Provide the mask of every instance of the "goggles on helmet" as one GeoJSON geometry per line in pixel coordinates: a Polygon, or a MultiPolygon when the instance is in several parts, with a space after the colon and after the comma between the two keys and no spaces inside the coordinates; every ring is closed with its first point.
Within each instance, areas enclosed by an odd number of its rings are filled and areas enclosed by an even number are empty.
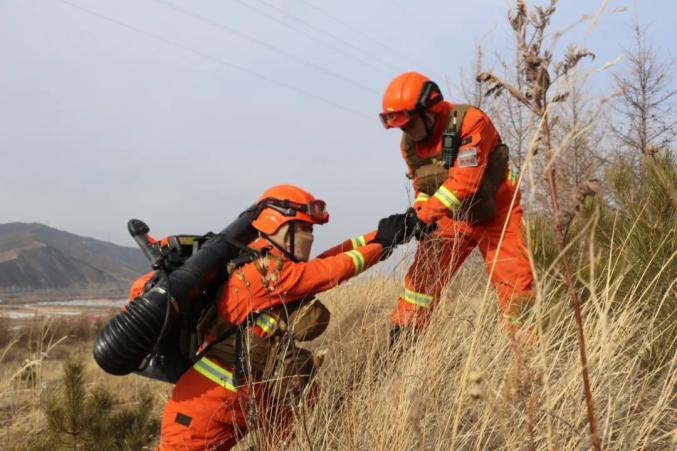
{"type": "Polygon", "coordinates": [[[326,209],[326,203],[321,200],[314,200],[307,203],[303,204],[288,200],[280,200],[272,198],[262,200],[259,204],[262,207],[266,207],[271,208],[286,216],[295,216],[297,212],[301,212],[307,215],[318,224],[323,224],[328,221],[329,215],[326,209]]]}
{"type": "Polygon", "coordinates": [[[396,111],[392,111],[380,113],[379,116],[383,125],[386,129],[393,128],[399,128],[405,126],[413,119],[415,112],[408,110],[400,110],[396,111]]]}
{"type": "Polygon", "coordinates": [[[422,85],[414,105],[412,109],[402,109],[394,111],[385,111],[379,114],[381,121],[386,129],[393,128],[400,128],[406,126],[413,118],[416,114],[424,111],[443,100],[443,96],[437,84],[427,79],[422,85]]]}

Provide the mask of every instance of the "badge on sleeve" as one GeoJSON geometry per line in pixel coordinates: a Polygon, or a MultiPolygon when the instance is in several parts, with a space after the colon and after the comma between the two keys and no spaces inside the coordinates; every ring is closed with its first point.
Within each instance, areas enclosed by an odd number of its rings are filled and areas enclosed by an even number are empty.
{"type": "Polygon", "coordinates": [[[457,157],[458,167],[474,167],[478,166],[477,151],[476,147],[468,147],[470,148],[460,149],[457,157]]]}

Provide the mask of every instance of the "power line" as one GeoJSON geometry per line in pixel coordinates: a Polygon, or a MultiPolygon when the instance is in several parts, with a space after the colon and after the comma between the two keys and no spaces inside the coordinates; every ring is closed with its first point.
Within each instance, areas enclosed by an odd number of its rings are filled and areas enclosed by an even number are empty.
{"type": "Polygon", "coordinates": [[[286,22],[281,20],[272,14],[266,12],[258,7],[252,5],[245,0],[235,0],[243,6],[266,17],[272,21],[307,37],[317,43],[333,50],[338,53],[379,70],[384,71],[384,67],[378,66],[368,59],[362,58],[342,49],[342,48],[324,41],[318,39],[312,34],[300,28],[293,26],[286,22]]]}
{"type": "Polygon", "coordinates": [[[375,43],[382,48],[405,57],[412,62],[420,66],[422,65],[409,55],[398,49],[392,47],[369,35],[352,25],[343,20],[340,19],[330,12],[306,0],[298,0],[302,3],[308,6],[312,9],[329,18],[349,30],[354,32],[375,43]]]}
{"type": "Polygon", "coordinates": [[[307,97],[317,100],[347,112],[366,118],[372,119],[372,117],[364,113],[342,105],[326,98],[284,82],[272,78],[253,70],[211,55],[180,43],[141,29],[118,20],[104,15],[66,0],[58,0],[58,1],[75,9],[98,18],[112,23],[170,46],[175,47],[205,59],[231,68],[266,81],[307,97]]]}
{"type": "MultiPolygon", "coordinates": [[[[266,5],[284,15],[290,19],[300,23],[311,29],[312,29],[321,34],[325,34],[351,48],[361,53],[365,53],[362,49],[356,46],[342,38],[321,28],[317,27],[310,23],[293,15],[279,7],[266,1],[258,0],[258,2],[266,5]]],[[[396,67],[378,58],[372,56],[378,63],[392,69],[397,69],[396,67]]]]}
{"type": "Polygon", "coordinates": [[[255,37],[234,29],[227,25],[181,7],[167,0],[151,0],[199,21],[258,45],[279,53],[298,62],[342,81],[353,85],[363,90],[374,94],[379,95],[378,91],[361,83],[315,63],[255,37]]]}

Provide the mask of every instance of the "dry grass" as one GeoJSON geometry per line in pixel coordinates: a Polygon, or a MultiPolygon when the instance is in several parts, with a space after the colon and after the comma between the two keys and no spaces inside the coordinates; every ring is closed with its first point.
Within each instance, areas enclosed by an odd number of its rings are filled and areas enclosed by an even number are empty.
{"type": "MultiPolygon", "coordinates": [[[[539,346],[514,355],[497,321],[497,301],[493,292],[480,308],[486,282],[483,267],[470,265],[452,280],[427,332],[408,350],[398,356],[387,351],[388,318],[400,288],[400,275],[366,278],[345,284],[320,297],[333,313],[329,331],[307,347],[330,350],[318,377],[321,390],[313,410],[297,410],[296,437],[289,449],[382,450],[449,449],[453,435],[456,449],[535,449],[568,450],[590,448],[585,402],[580,391],[580,371],[575,326],[568,312],[568,302],[556,285],[557,274],[540,274],[535,322],[542,330],[539,346]],[[472,368],[466,383],[462,382],[464,365],[469,356],[472,368]],[[472,338],[477,331],[478,339],[473,355],[468,355],[472,338]],[[479,314],[479,329],[473,325],[479,314]]],[[[619,280],[606,275],[603,261],[590,271],[590,279],[581,281],[589,294],[584,310],[592,389],[597,410],[603,449],[675,449],[675,430],[677,426],[677,355],[658,362],[650,353],[657,339],[674,346],[677,337],[664,337],[674,329],[658,328],[656,316],[646,312],[647,299],[675,304],[669,292],[661,293],[645,280],[636,280],[634,290],[619,290],[619,280]]],[[[26,360],[3,361],[0,377],[0,449],[22,449],[28,438],[44,431],[47,423],[39,407],[47,394],[56,390],[61,371],[60,358],[55,358],[59,349],[82,354],[86,361],[89,388],[100,384],[130,403],[138,402],[142,393],[150,390],[158,401],[153,414],[158,418],[172,386],[136,376],[116,377],[105,375],[90,358],[90,339],[70,340],[52,332],[46,322],[39,338],[21,344],[26,360]]],[[[244,450],[257,440],[254,434],[237,447],[244,450]]],[[[10,342],[0,349],[0,356],[6,353],[10,342]]]]}
{"type": "MultiPolygon", "coordinates": [[[[452,280],[428,330],[409,350],[399,354],[388,352],[388,318],[400,288],[399,277],[363,279],[340,287],[321,296],[334,315],[328,332],[308,347],[330,350],[318,378],[322,390],[312,410],[297,411],[296,439],[289,449],[307,450],[430,450],[447,449],[504,450],[527,449],[572,450],[591,449],[586,403],[580,388],[580,367],[576,329],[556,265],[539,272],[534,324],[541,332],[537,347],[513,352],[497,322],[497,299],[491,293],[484,308],[479,304],[487,282],[482,267],[468,267],[452,280]],[[474,334],[479,335],[474,353],[468,356],[474,334]],[[464,367],[468,358],[472,369],[464,380],[464,367]]],[[[671,292],[644,277],[631,281],[609,269],[616,261],[600,262],[591,244],[590,263],[577,276],[587,299],[583,306],[591,386],[596,408],[602,449],[621,450],[677,450],[677,354],[657,355],[653,349],[658,342],[677,350],[677,340],[674,313],[670,324],[659,321],[658,310],[647,309],[648,305],[666,304],[675,312],[675,300],[671,292]],[[619,289],[629,283],[632,289],[619,289]]],[[[674,253],[662,260],[663,270],[653,276],[666,281],[665,269],[674,263],[674,253]]],[[[237,449],[245,449],[257,440],[251,438],[237,449]]],[[[674,287],[677,279],[666,284],[674,287]]]]}
{"type": "MultiPolygon", "coordinates": [[[[462,390],[461,375],[473,333],[473,323],[481,290],[448,293],[427,333],[407,352],[397,358],[387,354],[387,312],[394,304],[398,287],[397,283],[372,280],[359,286],[339,288],[324,298],[334,314],[334,321],[319,347],[326,346],[331,350],[319,378],[323,390],[319,402],[305,420],[308,434],[299,429],[295,449],[448,449],[453,432],[453,417],[459,402],[463,402],[456,445],[457,449],[589,449],[585,403],[580,390],[580,367],[574,321],[560,310],[568,308],[566,299],[541,298],[539,318],[551,317],[537,348],[517,356],[509,349],[503,333],[497,325],[496,300],[492,298],[481,319],[479,346],[471,359],[473,370],[466,390],[462,390]]],[[[648,349],[661,332],[653,328],[655,319],[642,313],[642,296],[624,299],[625,309],[611,314],[615,293],[612,283],[585,305],[586,322],[592,390],[597,407],[602,444],[605,449],[670,449],[677,421],[675,390],[677,383],[677,356],[649,370],[641,366],[642,356],[637,351],[637,339],[642,341],[641,349],[648,349]]]]}
{"type": "Polygon", "coordinates": [[[85,315],[65,318],[36,318],[26,321],[1,318],[2,342],[0,346],[0,449],[31,449],[30,442],[44,434],[47,429],[47,423],[43,410],[47,398],[62,389],[60,382],[63,371],[63,361],[70,357],[79,356],[85,361],[87,387],[88,391],[98,386],[110,389],[125,405],[137,403],[144,393],[151,392],[158,401],[154,414],[159,418],[163,404],[171,388],[169,385],[136,376],[118,377],[110,376],[101,371],[91,357],[91,344],[96,333],[106,318],[94,319],[85,315]]]}

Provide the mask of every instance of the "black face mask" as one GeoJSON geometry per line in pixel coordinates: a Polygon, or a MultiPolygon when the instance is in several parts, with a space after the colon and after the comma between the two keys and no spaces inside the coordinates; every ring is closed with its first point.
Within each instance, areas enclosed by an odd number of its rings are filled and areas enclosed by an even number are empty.
{"type": "Polygon", "coordinates": [[[418,143],[424,143],[431,139],[435,126],[435,116],[431,119],[425,114],[425,110],[424,110],[417,113],[418,117],[423,122],[425,130],[425,136],[421,140],[415,141],[418,143]]]}
{"type": "Polygon", "coordinates": [[[429,118],[424,112],[422,113],[421,114],[421,118],[424,124],[425,129],[426,133],[425,137],[420,141],[422,142],[426,142],[431,139],[435,126],[435,115],[429,122],[429,118]],[[428,123],[431,122],[431,124],[428,123]]]}

